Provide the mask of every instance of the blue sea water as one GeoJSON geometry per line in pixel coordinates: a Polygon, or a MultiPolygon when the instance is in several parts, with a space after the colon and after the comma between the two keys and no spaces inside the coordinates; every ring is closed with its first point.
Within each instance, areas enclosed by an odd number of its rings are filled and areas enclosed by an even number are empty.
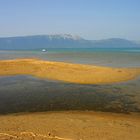
{"type": "Polygon", "coordinates": [[[85,48],[87,49],[81,48],[69,48],[67,49],[61,48],[57,49],[47,49],[47,52],[43,52],[40,50],[25,50],[5,51],[1,50],[0,53],[0,59],[6,59],[25,58],[38,58],[46,60],[54,61],[58,61],[74,63],[90,64],[106,66],[119,67],[139,67],[140,65],[140,48],[128,49],[124,49],[120,48],[116,49],[112,49],[108,48],[104,49],[85,48]]]}

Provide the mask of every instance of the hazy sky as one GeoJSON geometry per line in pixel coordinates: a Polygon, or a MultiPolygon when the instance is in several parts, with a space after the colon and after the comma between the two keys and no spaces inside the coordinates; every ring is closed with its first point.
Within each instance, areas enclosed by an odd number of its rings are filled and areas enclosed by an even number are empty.
{"type": "Polygon", "coordinates": [[[65,34],[63,33],[78,35],[83,37],[87,39],[97,39],[117,37],[121,38],[125,38],[135,40],[140,40],[140,0],[0,0],[0,36],[13,36],[24,35],[47,34],[65,34]]]}

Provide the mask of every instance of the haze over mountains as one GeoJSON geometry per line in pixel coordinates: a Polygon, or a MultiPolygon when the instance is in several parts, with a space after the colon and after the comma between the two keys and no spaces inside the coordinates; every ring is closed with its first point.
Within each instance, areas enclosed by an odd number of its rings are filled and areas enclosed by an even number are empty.
{"type": "Polygon", "coordinates": [[[115,38],[100,40],[87,40],[78,36],[73,36],[69,34],[60,34],[56,35],[38,35],[28,36],[10,37],[1,37],[0,40],[0,49],[5,50],[13,50],[18,49],[16,50],[33,49],[52,48],[140,48],[140,43],[133,41],[127,40],[125,39],[115,38]]]}

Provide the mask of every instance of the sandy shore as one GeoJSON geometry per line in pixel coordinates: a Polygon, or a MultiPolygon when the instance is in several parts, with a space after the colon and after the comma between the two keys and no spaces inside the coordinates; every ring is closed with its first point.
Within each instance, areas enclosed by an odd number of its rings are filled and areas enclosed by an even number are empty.
{"type": "Polygon", "coordinates": [[[118,82],[130,80],[140,75],[140,68],[117,68],[105,67],[89,65],[77,64],[66,63],[60,62],[45,61],[37,59],[16,59],[14,60],[1,60],[0,63],[0,76],[15,75],[30,75],[42,78],[46,78],[54,80],[58,80],[67,82],[85,84],[101,84],[118,82]]]}
{"type": "Polygon", "coordinates": [[[140,138],[140,114],[128,114],[130,115],[122,114],[105,113],[97,112],[80,112],[77,111],[73,112],[57,112],[35,113],[23,114],[1,115],[0,118],[0,140],[35,140],[94,140],[92,139],[99,140],[139,140],[140,138]]]}

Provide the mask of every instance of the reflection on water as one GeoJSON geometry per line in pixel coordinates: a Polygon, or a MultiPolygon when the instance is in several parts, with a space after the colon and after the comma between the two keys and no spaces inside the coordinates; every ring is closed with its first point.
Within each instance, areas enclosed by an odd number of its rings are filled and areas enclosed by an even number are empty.
{"type": "Polygon", "coordinates": [[[127,83],[116,84],[112,85],[84,85],[65,83],[53,81],[43,80],[27,76],[16,76],[12,77],[0,77],[0,113],[26,112],[30,111],[32,112],[36,111],[69,110],[97,110],[101,111],[122,112],[140,112],[140,80],[131,81],[127,83]]]}

